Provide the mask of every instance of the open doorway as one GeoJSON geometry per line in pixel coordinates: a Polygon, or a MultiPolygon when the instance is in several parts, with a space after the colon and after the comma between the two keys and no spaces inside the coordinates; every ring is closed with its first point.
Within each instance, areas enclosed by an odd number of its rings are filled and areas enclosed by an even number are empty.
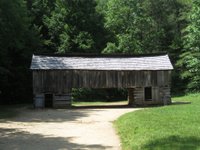
{"type": "Polygon", "coordinates": [[[152,87],[145,87],[144,89],[144,93],[145,101],[152,101],[152,87]]]}
{"type": "Polygon", "coordinates": [[[48,108],[52,108],[53,106],[53,94],[51,94],[47,93],[46,95],[45,93],[45,107],[48,108]]]}
{"type": "Polygon", "coordinates": [[[87,88],[78,88],[72,90],[72,106],[78,107],[80,106],[95,107],[110,108],[127,106],[128,105],[127,94],[127,89],[108,88],[95,89],[87,88]]]}

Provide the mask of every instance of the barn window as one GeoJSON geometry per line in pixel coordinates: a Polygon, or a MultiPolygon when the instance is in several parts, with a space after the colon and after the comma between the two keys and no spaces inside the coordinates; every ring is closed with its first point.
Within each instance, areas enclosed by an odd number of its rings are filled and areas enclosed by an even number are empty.
{"type": "Polygon", "coordinates": [[[152,87],[145,87],[144,91],[145,97],[145,101],[151,101],[152,99],[152,87]]]}

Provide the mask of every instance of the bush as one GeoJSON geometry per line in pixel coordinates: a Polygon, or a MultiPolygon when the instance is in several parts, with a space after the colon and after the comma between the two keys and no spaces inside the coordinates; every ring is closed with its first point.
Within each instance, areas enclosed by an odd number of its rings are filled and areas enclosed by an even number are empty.
{"type": "Polygon", "coordinates": [[[72,97],[73,101],[90,101],[88,102],[97,101],[109,101],[107,102],[113,101],[117,101],[127,99],[127,90],[125,89],[115,89],[111,88],[107,89],[98,89],[82,88],[77,88],[79,89],[74,88],[73,90],[72,88],[72,97]]]}

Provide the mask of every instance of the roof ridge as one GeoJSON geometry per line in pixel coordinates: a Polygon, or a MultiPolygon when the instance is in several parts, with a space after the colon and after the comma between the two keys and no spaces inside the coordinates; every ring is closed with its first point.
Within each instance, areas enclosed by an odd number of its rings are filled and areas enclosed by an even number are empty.
{"type": "Polygon", "coordinates": [[[115,57],[117,58],[122,57],[143,57],[158,56],[168,55],[168,53],[166,52],[162,52],[158,53],[154,53],[140,54],[122,54],[116,53],[118,54],[104,54],[88,53],[73,53],[61,54],[57,54],[41,53],[36,53],[32,55],[35,56],[45,56],[49,57],[47,56],[52,57],[50,56],[55,57],[94,57],[94,58],[98,57],[96,58],[101,57],[112,57],[110,58],[115,57]]]}

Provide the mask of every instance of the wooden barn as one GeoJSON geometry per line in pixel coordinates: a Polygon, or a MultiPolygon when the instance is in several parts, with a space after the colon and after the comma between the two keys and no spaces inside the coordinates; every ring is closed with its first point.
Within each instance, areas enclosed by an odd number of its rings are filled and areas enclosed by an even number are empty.
{"type": "Polygon", "coordinates": [[[165,52],[161,54],[135,55],[92,55],[94,54],[86,55],[49,55],[33,55],[32,58],[31,68],[33,76],[33,87],[34,103],[35,107],[65,107],[71,105],[71,92],[72,88],[128,88],[128,100],[130,105],[138,105],[161,104],[170,104],[171,102],[170,90],[171,78],[171,71],[173,67],[168,56],[165,52]]]}

